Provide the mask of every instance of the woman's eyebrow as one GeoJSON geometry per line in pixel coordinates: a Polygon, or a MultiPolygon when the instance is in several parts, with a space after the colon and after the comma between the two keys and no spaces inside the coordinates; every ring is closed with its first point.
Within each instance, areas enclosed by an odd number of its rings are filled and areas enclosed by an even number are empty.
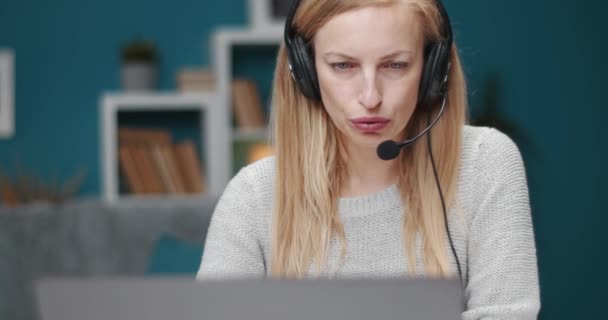
{"type": "MultiPolygon", "coordinates": [[[[402,54],[411,54],[414,52],[407,50],[398,50],[391,53],[385,55],[380,58],[380,59],[384,59],[393,58],[402,54]]],[[[355,58],[344,53],[333,51],[328,51],[330,52],[326,52],[323,56],[325,57],[336,56],[345,58],[350,59],[355,59],[355,58]]]]}
{"type": "Polygon", "coordinates": [[[398,56],[404,54],[410,55],[414,53],[413,52],[409,50],[398,50],[381,57],[381,59],[385,59],[397,57],[398,56]]]}
{"type": "Polygon", "coordinates": [[[322,56],[326,57],[335,56],[346,58],[349,59],[354,59],[354,58],[346,54],[333,51],[331,51],[326,53],[322,56]]]}

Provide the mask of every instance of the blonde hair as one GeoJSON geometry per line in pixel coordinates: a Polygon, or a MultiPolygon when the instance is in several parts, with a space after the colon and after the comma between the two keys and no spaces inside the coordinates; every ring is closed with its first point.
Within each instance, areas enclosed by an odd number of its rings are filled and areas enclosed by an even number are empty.
{"type": "MultiPolygon", "coordinates": [[[[270,269],[273,277],[301,278],[306,276],[311,266],[319,273],[323,270],[332,237],[336,237],[341,241],[342,259],[345,253],[345,233],[339,217],[337,203],[346,173],[343,148],[338,130],[320,102],[311,102],[300,93],[290,75],[284,42],[279,49],[272,95],[272,113],[273,141],[276,158],[276,169],[273,210],[270,269]]],[[[423,262],[426,273],[430,277],[451,276],[446,247],[446,233],[442,207],[427,149],[427,135],[399,155],[400,176],[397,184],[408,213],[403,226],[406,263],[411,274],[416,274],[416,236],[420,235],[423,262]]],[[[449,74],[449,84],[445,112],[432,130],[432,150],[439,179],[447,206],[455,199],[461,144],[462,128],[467,118],[466,84],[455,43],[451,49],[451,68],[449,74]]],[[[307,39],[312,39],[317,30],[335,15],[366,5],[395,3],[401,0],[367,0],[311,1],[302,0],[294,19],[294,27],[307,39]]],[[[406,0],[418,11],[426,42],[441,39],[442,19],[433,0],[406,0]]],[[[415,110],[405,130],[408,137],[426,128],[428,113],[415,110]]],[[[430,107],[432,118],[439,112],[439,105],[430,107]]]]}

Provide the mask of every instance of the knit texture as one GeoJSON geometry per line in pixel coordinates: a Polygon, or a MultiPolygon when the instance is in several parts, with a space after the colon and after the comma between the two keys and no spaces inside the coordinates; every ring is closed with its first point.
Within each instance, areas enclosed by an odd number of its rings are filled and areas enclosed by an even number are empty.
{"type": "MultiPolygon", "coordinates": [[[[510,138],[496,129],[481,127],[464,126],[456,205],[448,208],[448,220],[454,246],[462,268],[466,304],[462,319],[536,319],[540,306],[536,251],[525,170],[519,150],[510,138]]],[[[269,276],[270,243],[275,160],[269,156],[242,169],[231,181],[218,202],[209,227],[203,256],[197,279],[260,277],[269,276]]],[[[347,253],[344,261],[340,262],[341,245],[338,240],[331,242],[327,269],[322,275],[334,278],[347,277],[406,277],[413,273],[408,272],[402,242],[402,222],[406,213],[395,184],[379,192],[358,197],[339,199],[339,209],[347,240],[347,253]]],[[[424,271],[418,242],[416,255],[418,275],[424,271]]],[[[456,263],[446,239],[446,247],[452,268],[456,274],[456,263]]]]}

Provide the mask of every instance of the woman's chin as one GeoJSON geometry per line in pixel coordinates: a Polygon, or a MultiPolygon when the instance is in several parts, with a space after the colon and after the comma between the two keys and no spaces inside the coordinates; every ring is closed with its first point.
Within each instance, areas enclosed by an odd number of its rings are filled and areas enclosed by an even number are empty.
{"type": "Polygon", "coordinates": [[[393,136],[385,132],[370,132],[364,133],[360,131],[356,130],[357,131],[349,131],[345,136],[347,143],[352,145],[356,148],[367,149],[371,149],[376,150],[379,145],[384,142],[388,140],[395,140],[393,136]]]}
{"type": "Polygon", "coordinates": [[[354,143],[357,147],[367,149],[367,148],[375,150],[379,145],[385,141],[390,140],[392,140],[391,139],[385,136],[377,135],[379,136],[373,136],[359,137],[358,139],[354,139],[354,143]]]}

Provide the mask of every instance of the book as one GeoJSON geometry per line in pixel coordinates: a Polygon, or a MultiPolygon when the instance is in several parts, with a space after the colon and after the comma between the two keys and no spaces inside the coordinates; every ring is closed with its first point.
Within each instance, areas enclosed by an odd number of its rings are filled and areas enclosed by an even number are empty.
{"type": "Polygon", "coordinates": [[[128,151],[123,151],[123,155],[124,161],[119,158],[120,164],[126,171],[128,167],[135,167],[136,169],[127,174],[127,184],[131,193],[138,194],[163,194],[171,191],[171,186],[167,184],[163,178],[163,174],[157,162],[154,150],[154,146],[159,145],[170,145],[172,140],[170,132],[164,129],[150,128],[120,127],[118,130],[119,154],[121,147],[126,147],[128,151]],[[134,165],[129,164],[130,157],[134,165]]]}
{"type": "Polygon", "coordinates": [[[162,177],[157,169],[157,167],[152,149],[150,145],[142,144],[133,145],[133,156],[137,165],[137,169],[144,185],[145,194],[163,194],[167,192],[167,188],[163,182],[162,177]]]}
{"type": "Polygon", "coordinates": [[[175,188],[175,193],[180,194],[187,193],[187,189],[184,180],[184,175],[180,170],[177,163],[176,155],[173,145],[165,145],[160,147],[160,151],[162,155],[164,161],[166,165],[169,176],[175,188]]]}
{"type": "Polygon", "coordinates": [[[128,145],[124,144],[119,146],[119,162],[120,168],[126,180],[127,185],[129,190],[133,193],[138,194],[143,194],[146,192],[143,180],[140,176],[135,159],[133,156],[133,146],[128,145]]]}
{"type": "Polygon", "coordinates": [[[234,79],[232,83],[232,102],[234,114],[237,126],[244,129],[263,128],[266,126],[264,113],[261,100],[258,91],[257,85],[253,80],[241,78],[239,79],[234,79]]]}
{"type": "Polygon", "coordinates": [[[163,153],[161,144],[156,144],[150,146],[157,169],[161,178],[163,184],[167,193],[173,194],[178,193],[176,184],[172,176],[167,162],[163,153]]]}
{"type": "Polygon", "coordinates": [[[179,143],[174,146],[176,164],[184,180],[186,192],[191,193],[206,193],[207,189],[204,180],[204,172],[196,154],[196,150],[193,141],[187,139],[186,141],[179,143]]]}

